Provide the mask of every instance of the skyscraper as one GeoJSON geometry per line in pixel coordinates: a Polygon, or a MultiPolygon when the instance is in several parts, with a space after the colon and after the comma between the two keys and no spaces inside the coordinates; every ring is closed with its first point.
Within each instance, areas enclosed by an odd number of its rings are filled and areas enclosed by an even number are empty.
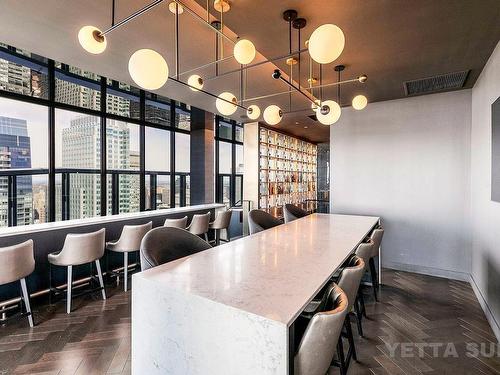
{"type": "MultiPolygon", "coordinates": [[[[0,116],[0,169],[18,169],[31,168],[31,159],[30,138],[28,135],[26,120],[0,116]]],[[[17,217],[17,225],[26,225],[32,222],[33,209],[32,208],[32,176],[17,176],[17,201],[16,205],[17,217]]],[[[0,226],[6,226],[8,220],[7,216],[8,198],[8,177],[0,177],[0,226]]]]}

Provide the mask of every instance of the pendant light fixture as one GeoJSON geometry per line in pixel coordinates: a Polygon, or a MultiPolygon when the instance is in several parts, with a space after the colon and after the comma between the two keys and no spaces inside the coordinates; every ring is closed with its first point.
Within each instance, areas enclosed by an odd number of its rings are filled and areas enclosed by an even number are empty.
{"type": "Polygon", "coordinates": [[[168,79],[169,70],[168,65],[164,58],[157,52],[151,49],[141,49],[137,51],[130,57],[128,66],[129,72],[131,77],[138,86],[146,90],[156,90],[163,86],[168,79]]]}
{"type": "Polygon", "coordinates": [[[225,116],[229,116],[235,113],[238,107],[237,106],[237,99],[232,93],[228,92],[224,92],[220,94],[216,100],[216,107],[219,112],[223,115],[225,116]],[[230,103],[235,103],[233,104],[230,103]]]}
{"type": "Polygon", "coordinates": [[[247,117],[252,120],[255,120],[259,118],[261,113],[260,108],[256,105],[250,105],[247,110],[247,117]]]}
{"type": "Polygon", "coordinates": [[[203,88],[204,82],[201,76],[194,74],[189,77],[187,82],[190,87],[191,90],[196,92],[203,88]]]}
{"type": "Polygon", "coordinates": [[[319,122],[324,125],[332,125],[338,121],[340,117],[341,113],[341,109],[338,103],[332,100],[328,100],[321,103],[323,104],[316,110],[316,116],[319,122]]]}
{"type": "Polygon", "coordinates": [[[78,35],[78,39],[81,46],[88,52],[94,54],[98,54],[102,53],[106,49],[107,43],[106,37],[102,35],[102,31],[94,26],[83,26],[79,31],[78,35]]]}
{"type": "Polygon", "coordinates": [[[356,110],[360,110],[364,109],[367,105],[368,101],[366,97],[363,95],[358,95],[354,97],[352,101],[352,107],[356,110]]]}
{"type": "Polygon", "coordinates": [[[174,14],[181,14],[185,11],[184,10],[182,5],[175,2],[175,1],[171,1],[173,2],[170,2],[168,8],[169,6],[169,11],[174,14]]]}
{"type": "Polygon", "coordinates": [[[311,35],[309,39],[308,46],[309,54],[313,60],[321,64],[327,64],[332,62],[338,58],[344,49],[345,43],[345,37],[341,29],[337,26],[333,24],[324,24],[316,29],[311,35]]]}
{"type": "Polygon", "coordinates": [[[233,54],[238,63],[245,65],[251,63],[254,59],[256,55],[256,50],[254,44],[250,41],[246,39],[242,39],[237,42],[234,47],[233,54]]]}
{"type": "Polygon", "coordinates": [[[270,125],[277,125],[282,119],[283,113],[280,108],[276,105],[271,105],[267,107],[266,107],[263,114],[264,120],[270,125]]]}

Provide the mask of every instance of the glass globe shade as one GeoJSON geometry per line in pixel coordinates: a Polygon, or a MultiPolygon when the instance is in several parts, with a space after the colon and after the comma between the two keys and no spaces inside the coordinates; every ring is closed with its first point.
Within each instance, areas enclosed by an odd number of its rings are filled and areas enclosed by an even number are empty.
{"type": "Polygon", "coordinates": [[[366,97],[363,95],[358,95],[353,98],[352,103],[353,108],[357,110],[361,110],[365,108],[366,107],[368,102],[366,97]]]}
{"type": "Polygon", "coordinates": [[[138,86],[147,90],[154,90],[158,89],[164,85],[168,79],[169,70],[166,60],[157,52],[150,49],[141,49],[137,51],[130,57],[128,67],[131,77],[138,86]]]}
{"type": "Polygon", "coordinates": [[[258,119],[260,115],[261,112],[259,107],[256,105],[252,105],[248,107],[247,111],[247,115],[249,119],[254,120],[258,119]]]}
{"type": "Polygon", "coordinates": [[[319,122],[324,125],[331,125],[335,123],[339,120],[341,113],[341,109],[338,103],[332,100],[329,100],[322,102],[322,106],[316,110],[316,116],[319,122]],[[326,107],[328,111],[325,114],[323,111],[326,107]]]}
{"type": "Polygon", "coordinates": [[[203,88],[204,83],[202,77],[198,75],[194,74],[196,75],[192,75],[189,77],[187,82],[190,87],[191,90],[194,91],[198,91],[203,88]]]}
{"type": "Polygon", "coordinates": [[[216,100],[216,107],[217,109],[222,115],[229,116],[235,113],[238,107],[236,106],[237,102],[236,98],[232,93],[228,92],[224,92],[220,94],[216,100]],[[229,102],[227,101],[234,103],[234,104],[227,103],[229,102]],[[223,100],[220,99],[225,99],[223,100]]]}
{"type": "Polygon", "coordinates": [[[237,42],[234,47],[233,53],[236,60],[241,64],[248,64],[252,62],[256,54],[256,50],[254,44],[250,41],[246,39],[242,39],[237,42]]]}
{"type": "Polygon", "coordinates": [[[339,57],[343,50],[345,45],[345,38],[343,32],[338,26],[331,24],[324,24],[316,29],[311,35],[309,39],[308,48],[311,58],[318,63],[325,64],[331,63],[339,57]]]}
{"type": "Polygon", "coordinates": [[[174,1],[173,1],[169,3],[169,11],[175,15],[177,10],[178,14],[182,14],[184,10],[183,9],[182,5],[178,4],[174,1]],[[176,6],[177,4],[177,8],[176,6]]]}
{"type": "Polygon", "coordinates": [[[279,123],[281,121],[283,114],[280,108],[276,105],[271,105],[266,108],[265,109],[263,115],[265,121],[270,125],[275,125],[279,123]]]}
{"type": "Polygon", "coordinates": [[[100,54],[105,50],[107,45],[107,41],[105,36],[101,36],[101,30],[93,26],[84,26],[79,30],[78,37],[79,42],[82,47],[88,52],[94,54],[100,54]]]}

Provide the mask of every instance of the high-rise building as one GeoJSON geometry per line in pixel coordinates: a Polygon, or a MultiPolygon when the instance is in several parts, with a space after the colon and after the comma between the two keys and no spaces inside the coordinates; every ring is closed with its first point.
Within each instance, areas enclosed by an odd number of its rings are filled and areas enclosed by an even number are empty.
{"type": "MultiPolygon", "coordinates": [[[[31,159],[30,138],[28,135],[26,120],[0,116],[0,169],[20,169],[31,168],[31,159]]],[[[32,176],[17,176],[17,200],[16,205],[17,217],[17,225],[27,225],[32,223],[33,208],[32,203],[32,176]]],[[[8,177],[4,176],[0,178],[0,226],[6,226],[8,223],[7,206],[8,208],[8,177]]]]}

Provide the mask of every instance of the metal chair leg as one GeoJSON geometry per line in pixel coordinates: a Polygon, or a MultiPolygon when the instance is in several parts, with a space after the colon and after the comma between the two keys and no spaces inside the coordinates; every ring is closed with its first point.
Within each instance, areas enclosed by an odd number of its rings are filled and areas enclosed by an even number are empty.
{"type": "Polygon", "coordinates": [[[357,356],[354,341],[354,339],[351,326],[350,317],[348,313],[346,316],[345,324],[346,326],[347,336],[349,343],[350,351],[352,352],[352,356],[357,362],[357,356]]]}
{"type": "Polygon", "coordinates": [[[337,354],[339,358],[338,364],[340,369],[340,374],[342,375],[346,375],[347,373],[345,356],[343,346],[342,336],[340,336],[337,345],[337,354]]]}
{"type": "Polygon", "coordinates": [[[71,304],[72,284],[72,267],[71,265],[67,267],[67,314],[70,314],[71,310],[71,304]]]}
{"type": "Polygon", "coordinates": [[[28,315],[28,319],[30,327],[34,326],[32,314],[30,305],[29,296],[27,289],[25,277],[20,280],[23,297],[24,302],[26,310],[26,312],[28,315]]]}
{"type": "Polygon", "coordinates": [[[128,253],[126,252],[124,252],[124,290],[126,293],[128,286],[128,253]]]}
{"type": "Polygon", "coordinates": [[[354,305],[355,310],[357,327],[359,335],[362,337],[365,335],[363,335],[362,322],[362,312],[360,309],[359,302],[359,298],[356,298],[354,305]]]}
{"type": "Polygon", "coordinates": [[[105,292],[103,279],[100,265],[100,261],[99,259],[95,261],[95,262],[98,273],[99,282],[102,289],[101,290],[103,300],[106,300],[106,296],[105,292]]]}
{"type": "Polygon", "coordinates": [[[377,290],[378,286],[377,274],[375,266],[375,263],[373,258],[370,258],[369,263],[370,272],[372,283],[373,291],[375,299],[378,302],[377,290]]]}
{"type": "Polygon", "coordinates": [[[209,242],[207,233],[204,233],[204,238],[207,243],[209,242]]]}
{"type": "Polygon", "coordinates": [[[367,318],[366,309],[364,298],[364,296],[362,290],[360,289],[358,293],[359,300],[361,307],[361,311],[364,317],[367,318]]]}

